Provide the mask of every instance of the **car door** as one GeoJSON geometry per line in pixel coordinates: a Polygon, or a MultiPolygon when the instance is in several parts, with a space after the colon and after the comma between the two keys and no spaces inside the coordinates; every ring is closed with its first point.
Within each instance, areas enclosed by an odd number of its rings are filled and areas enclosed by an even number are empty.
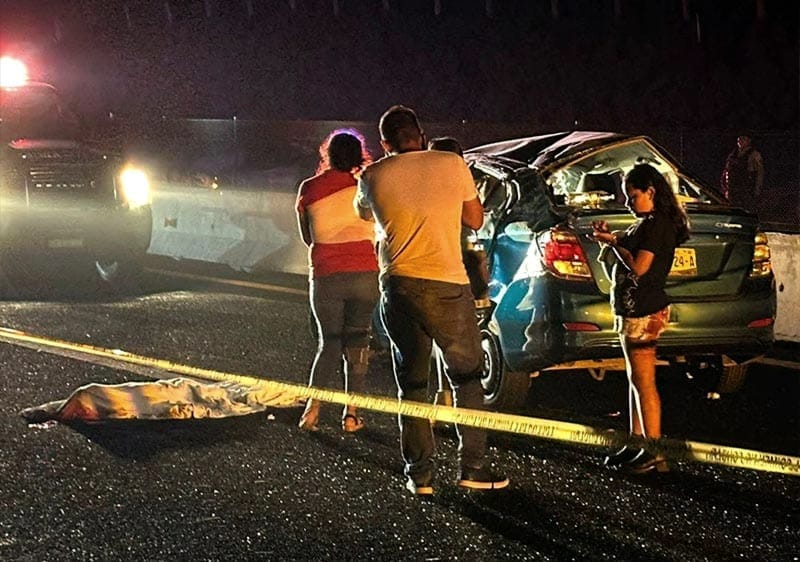
{"type": "Polygon", "coordinates": [[[484,214],[484,223],[477,233],[478,240],[486,250],[490,271],[489,296],[494,300],[511,280],[519,265],[523,260],[529,244],[510,238],[504,230],[507,223],[507,219],[518,199],[518,184],[503,173],[492,173],[485,169],[472,168],[472,170],[484,214]]]}

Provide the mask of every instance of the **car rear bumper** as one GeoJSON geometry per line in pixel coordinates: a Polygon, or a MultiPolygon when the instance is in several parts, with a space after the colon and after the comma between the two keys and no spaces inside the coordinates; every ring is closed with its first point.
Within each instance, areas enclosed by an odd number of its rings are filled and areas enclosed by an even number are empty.
{"type": "MultiPolygon", "coordinates": [[[[665,332],[658,342],[657,348],[659,357],[671,357],[713,355],[726,355],[742,360],[762,355],[770,350],[774,342],[773,330],[763,328],[755,330],[720,336],[712,336],[708,334],[702,339],[689,337],[671,336],[665,332]]],[[[576,338],[575,345],[557,350],[550,350],[540,353],[530,353],[525,351],[503,350],[504,357],[510,368],[515,371],[530,372],[541,370],[556,364],[591,359],[609,359],[623,356],[619,339],[614,332],[608,334],[596,335],[590,338],[576,338]]]]}
{"type": "MultiPolygon", "coordinates": [[[[622,353],[618,336],[613,330],[613,315],[606,296],[595,293],[558,290],[557,283],[533,288],[525,282],[511,285],[494,312],[491,325],[498,335],[505,361],[512,370],[533,372],[557,364],[576,360],[620,357],[622,353]]],[[[671,305],[670,322],[658,342],[659,355],[666,357],[715,354],[746,358],[760,355],[770,349],[774,340],[773,323],[777,306],[774,287],[763,283],[760,289],[734,299],[712,302],[679,302],[671,305]]]]}

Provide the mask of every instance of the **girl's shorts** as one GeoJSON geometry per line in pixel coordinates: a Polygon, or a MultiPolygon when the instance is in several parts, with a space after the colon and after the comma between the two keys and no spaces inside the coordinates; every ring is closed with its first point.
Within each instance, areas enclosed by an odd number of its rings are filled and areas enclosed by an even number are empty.
{"type": "Polygon", "coordinates": [[[615,331],[630,340],[640,342],[655,342],[667,326],[670,310],[668,306],[663,309],[647,316],[633,318],[629,317],[615,316],[614,327],[615,331]]]}

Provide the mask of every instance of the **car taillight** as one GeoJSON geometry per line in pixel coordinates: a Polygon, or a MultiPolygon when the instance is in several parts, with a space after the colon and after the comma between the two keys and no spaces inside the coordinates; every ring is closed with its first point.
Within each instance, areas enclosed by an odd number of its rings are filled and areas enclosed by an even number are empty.
{"type": "Polygon", "coordinates": [[[770,317],[768,318],[764,318],[755,320],[748,323],[747,328],[762,328],[770,326],[774,323],[774,319],[770,317]]]}
{"type": "Polygon", "coordinates": [[[767,237],[765,233],[759,231],[755,234],[752,266],[750,274],[750,278],[756,278],[767,277],[772,273],[771,256],[767,237]]]}
{"type": "Polygon", "coordinates": [[[587,322],[565,322],[561,324],[565,330],[569,332],[590,332],[601,331],[600,326],[596,324],[587,322]]]}
{"type": "Polygon", "coordinates": [[[539,242],[545,267],[553,273],[561,277],[585,279],[592,276],[584,253],[576,235],[572,232],[556,229],[552,229],[540,238],[539,242]]]}

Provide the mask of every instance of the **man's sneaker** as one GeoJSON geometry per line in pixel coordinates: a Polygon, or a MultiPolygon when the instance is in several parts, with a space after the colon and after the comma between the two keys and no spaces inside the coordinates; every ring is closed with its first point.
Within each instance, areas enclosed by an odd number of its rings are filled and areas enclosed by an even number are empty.
{"type": "Polygon", "coordinates": [[[461,469],[458,482],[458,485],[469,489],[486,490],[495,490],[504,488],[509,485],[509,479],[501,475],[497,475],[487,468],[465,468],[461,469]]]}
{"type": "Polygon", "coordinates": [[[406,484],[406,488],[413,494],[421,496],[431,495],[435,492],[430,482],[416,482],[412,477],[408,477],[406,484]]]}

